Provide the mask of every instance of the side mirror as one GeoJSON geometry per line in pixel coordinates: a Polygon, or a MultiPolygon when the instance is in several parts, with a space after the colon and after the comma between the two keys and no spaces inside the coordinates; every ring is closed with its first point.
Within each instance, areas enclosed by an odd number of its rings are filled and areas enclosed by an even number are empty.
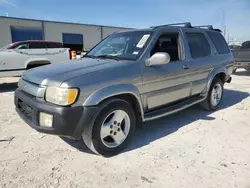
{"type": "Polygon", "coordinates": [[[158,52],[156,53],[147,60],[146,65],[147,66],[151,66],[162,65],[167,64],[169,63],[171,59],[169,54],[164,52],[158,52]]]}

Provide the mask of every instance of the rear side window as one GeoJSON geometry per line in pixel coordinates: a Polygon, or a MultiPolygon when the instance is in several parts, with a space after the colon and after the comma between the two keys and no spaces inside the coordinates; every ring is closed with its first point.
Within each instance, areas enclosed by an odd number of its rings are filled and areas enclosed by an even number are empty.
{"type": "Polygon", "coordinates": [[[211,54],[211,49],[208,41],[205,36],[201,33],[186,33],[186,35],[188,42],[190,50],[191,56],[191,57],[195,59],[196,58],[200,58],[208,56],[212,55],[211,54]]]}
{"type": "Polygon", "coordinates": [[[30,49],[45,49],[46,47],[45,43],[41,42],[31,42],[29,46],[30,49]]]}
{"type": "Polygon", "coordinates": [[[207,33],[209,37],[213,43],[216,49],[219,54],[228,54],[230,51],[228,46],[223,36],[218,32],[207,31],[207,33]]]}
{"type": "Polygon", "coordinates": [[[46,43],[47,48],[60,48],[60,46],[56,43],[46,43]]]}

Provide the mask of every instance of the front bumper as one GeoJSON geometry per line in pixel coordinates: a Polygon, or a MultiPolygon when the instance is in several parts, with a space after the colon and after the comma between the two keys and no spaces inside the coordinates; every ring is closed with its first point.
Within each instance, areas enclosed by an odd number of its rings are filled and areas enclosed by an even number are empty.
{"type": "Polygon", "coordinates": [[[66,136],[75,139],[79,139],[83,132],[85,126],[90,123],[93,123],[94,118],[93,118],[98,108],[96,107],[62,107],[44,102],[44,101],[28,94],[19,89],[15,90],[15,102],[16,110],[20,117],[30,126],[40,132],[44,133],[57,135],[62,136],[66,136]],[[40,126],[39,121],[39,116],[40,112],[42,112],[53,115],[53,123],[51,128],[45,127],[40,126]]]}

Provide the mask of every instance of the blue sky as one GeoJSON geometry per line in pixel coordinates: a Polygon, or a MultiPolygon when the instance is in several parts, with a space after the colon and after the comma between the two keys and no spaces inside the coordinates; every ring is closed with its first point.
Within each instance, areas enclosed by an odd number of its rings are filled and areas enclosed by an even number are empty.
{"type": "Polygon", "coordinates": [[[127,0],[123,1],[115,0],[76,0],[72,1],[68,0],[44,0],[40,1],[36,0],[0,0],[0,15],[5,15],[7,12],[10,17],[18,17],[49,20],[73,22],[118,26],[124,27],[143,28],[153,25],[177,22],[183,22],[190,21],[193,25],[202,24],[211,24],[222,29],[223,23],[223,11],[225,11],[225,22],[230,38],[235,37],[239,40],[250,40],[250,0],[127,0]]]}

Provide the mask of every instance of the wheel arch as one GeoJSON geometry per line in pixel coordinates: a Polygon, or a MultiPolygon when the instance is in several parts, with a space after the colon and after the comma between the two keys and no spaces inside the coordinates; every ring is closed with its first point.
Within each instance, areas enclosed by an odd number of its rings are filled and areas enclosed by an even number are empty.
{"type": "Polygon", "coordinates": [[[208,77],[208,82],[206,87],[205,90],[206,94],[208,92],[213,80],[215,79],[213,78],[219,77],[222,81],[224,83],[226,82],[229,76],[228,70],[224,67],[219,67],[214,69],[210,72],[210,73],[208,77]]]}
{"type": "Polygon", "coordinates": [[[144,114],[144,112],[142,102],[139,91],[138,90],[136,86],[129,84],[121,84],[117,85],[111,86],[98,90],[92,94],[87,98],[83,104],[83,106],[94,106],[98,105],[103,102],[109,99],[113,98],[117,98],[122,99],[130,103],[137,113],[136,116],[139,115],[139,116],[142,121],[144,114]]]}
{"type": "Polygon", "coordinates": [[[52,63],[47,59],[41,58],[37,58],[39,59],[31,59],[25,62],[25,67],[27,70],[30,66],[39,65],[47,65],[52,63]]]}

